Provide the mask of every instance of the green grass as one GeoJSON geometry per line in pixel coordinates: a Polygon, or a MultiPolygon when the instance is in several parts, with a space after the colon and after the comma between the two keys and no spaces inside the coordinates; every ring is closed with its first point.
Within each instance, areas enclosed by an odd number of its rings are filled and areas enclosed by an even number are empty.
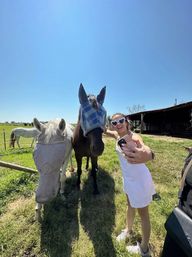
{"type": "MultiPolygon", "coordinates": [[[[82,176],[82,188],[78,192],[76,188],[76,176],[70,176],[69,172],[65,190],[65,201],[59,196],[53,201],[46,205],[43,214],[43,222],[39,223],[35,221],[34,210],[35,205],[34,198],[34,192],[37,184],[38,176],[16,171],[0,168],[0,208],[1,212],[0,221],[0,256],[5,257],[22,257],[26,256],[35,257],[82,257],[119,257],[134,256],[127,253],[125,247],[125,243],[117,243],[115,238],[125,224],[126,198],[122,191],[122,181],[121,172],[115,149],[115,143],[112,139],[104,138],[105,142],[105,150],[103,154],[99,159],[98,185],[101,195],[93,196],[92,178],[87,171],[83,171],[82,176]]],[[[158,137],[146,135],[142,135],[144,142],[152,148],[156,155],[155,160],[147,163],[152,174],[157,192],[161,194],[161,201],[153,201],[150,206],[150,214],[152,226],[151,241],[153,252],[155,257],[159,256],[161,251],[165,234],[164,223],[167,217],[177,202],[177,197],[180,175],[186,153],[183,146],[191,146],[191,140],[166,137],[158,137]]],[[[20,164],[28,167],[35,168],[32,156],[32,149],[28,148],[24,148],[20,150],[7,150],[5,155],[1,156],[2,160],[20,164]]],[[[136,233],[136,239],[140,237],[140,221],[137,214],[135,222],[134,229],[136,233]]]]}

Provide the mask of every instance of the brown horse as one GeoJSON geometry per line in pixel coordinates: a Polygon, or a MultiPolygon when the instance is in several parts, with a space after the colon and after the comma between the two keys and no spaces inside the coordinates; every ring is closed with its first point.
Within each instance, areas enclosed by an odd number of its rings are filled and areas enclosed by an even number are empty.
{"type": "Polygon", "coordinates": [[[82,158],[85,157],[89,158],[90,156],[92,166],[91,173],[93,179],[94,195],[99,193],[97,185],[96,172],[97,174],[98,166],[97,161],[99,156],[103,153],[104,149],[104,144],[102,140],[102,134],[104,130],[106,121],[106,111],[103,106],[104,99],[105,97],[106,87],[103,88],[97,96],[91,95],[87,95],[82,84],[81,83],[79,90],[79,97],[80,105],[79,116],[77,124],[74,132],[73,143],[73,147],[75,152],[75,156],[77,164],[77,172],[78,176],[77,183],[79,189],[81,181],[80,179],[82,171],[81,167],[82,165],[82,158]]]}

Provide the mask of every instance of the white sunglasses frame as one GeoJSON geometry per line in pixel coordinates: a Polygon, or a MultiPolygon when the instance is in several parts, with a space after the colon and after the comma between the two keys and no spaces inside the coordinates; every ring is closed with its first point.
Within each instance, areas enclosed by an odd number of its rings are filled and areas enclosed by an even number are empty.
{"type": "Polygon", "coordinates": [[[112,126],[116,127],[118,124],[124,124],[126,120],[126,118],[124,117],[117,119],[111,121],[112,126]],[[116,125],[112,123],[115,122],[116,122],[116,125]],[[123,120],[123,122],[120,122],[120,120],[123,120]]]}

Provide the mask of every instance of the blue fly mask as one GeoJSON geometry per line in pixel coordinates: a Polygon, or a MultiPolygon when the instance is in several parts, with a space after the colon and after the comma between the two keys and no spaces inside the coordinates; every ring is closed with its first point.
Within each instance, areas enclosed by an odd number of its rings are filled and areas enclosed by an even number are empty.
{"type": "Polygon", "coordinates": [[[100,105],[98,109],[96,109],[88,102],[82,105],[81,104],[80,113],[80,121],[81,127],[85,137],[87,134],[87,133],[96,128],[100,128],[103,130],[105,129],[106,119],[106,111],[102,105],[100,105]]]}
{"type": "Polygon", "coordinates": [[[106,88],[105,87],[101,90],[100,94],[96,97],[91,95],[92,96],[87,96],[82,84],[80,85],[79,94],[79,98],[81,106],[79,115],[81,127],[83,131],[84,136],[85,136],[92,130],[96,128],[100,128],[103,130],[105,129],[106,119],[106,111],[104,107],[102,105],[104,101],[106,88]]]}

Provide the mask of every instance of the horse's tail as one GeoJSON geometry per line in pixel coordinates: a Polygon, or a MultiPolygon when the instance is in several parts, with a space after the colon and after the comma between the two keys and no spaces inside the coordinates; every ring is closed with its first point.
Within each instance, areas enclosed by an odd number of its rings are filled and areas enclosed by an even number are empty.
{"type": "Polygon", "coordinates": [[[15,140],[16,140],[14,131],[12,131],[10,137],[10,142],[9,146],[14,148],[15,140]]]}

